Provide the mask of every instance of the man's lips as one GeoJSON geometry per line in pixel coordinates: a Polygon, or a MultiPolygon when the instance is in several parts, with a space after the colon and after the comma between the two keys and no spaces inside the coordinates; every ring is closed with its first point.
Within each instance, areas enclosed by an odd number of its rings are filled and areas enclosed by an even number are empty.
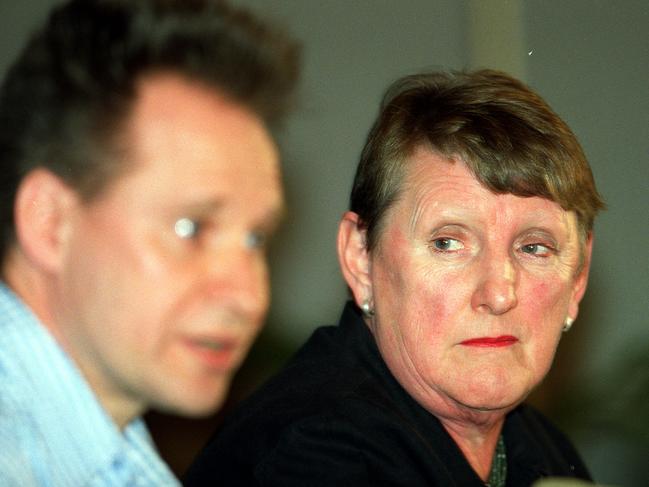
{"type": "Polygon", "coordinates": [[[195,338],[190,339],[185,342],[194,354],[199,357],[202,362],[210,368],[225,371],[230,370],[234,365],[238,349],[238,344],[237,340],[216,338],[195,338]]]}
{"type": "Polygon", "coordinates": [[[513,345],[519,341],[516,337],[508,335],[502,335],[504,336],[490,337],[479,337],[466,340],[461,342],[461,345],[477,347],[504,347],[513,345]]]}

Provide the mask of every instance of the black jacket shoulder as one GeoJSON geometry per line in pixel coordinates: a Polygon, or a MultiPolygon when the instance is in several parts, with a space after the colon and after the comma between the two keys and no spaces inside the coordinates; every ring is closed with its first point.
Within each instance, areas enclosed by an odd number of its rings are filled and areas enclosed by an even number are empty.
{"type": "MultiPolygon", "coordinates": [[[[382,360],[371,334],[355,307],[348,303],[337,326],[318,329],[281,372],[243,402],[227,419],[191,467],[184,480],[185,485],[255,486],[407,486],[484,487],[482,483],[438,420],[413,400],[393,377],[382,360]]],[[[508,455],[508,485],[524,486],[543,476],[552,475],[588,477],[586,470],[570,443],[542,415],[523,405],[508,416],[504,432],[508,455]]]]}

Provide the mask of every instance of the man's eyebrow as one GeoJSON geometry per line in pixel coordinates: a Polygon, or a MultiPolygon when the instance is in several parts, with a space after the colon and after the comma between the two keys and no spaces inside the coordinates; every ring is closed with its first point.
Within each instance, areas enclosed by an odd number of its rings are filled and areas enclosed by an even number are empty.
{"type": "Polygon", "coordinates": [[[262,225],[268,232],[274,232],[284,221],[287,217],[287,207],[283,204],[266,212],[261,219],[262,225]]]}
{"type": "Polygon", "coordinates": [[[201,199],[184,201],[175,207],[180,209],[181,211],[194,213],[205,214],[218,212],[227,206],[227,200],[224,198],[215,198],[206,200],[201,199]]]}
{"type": "MultiPolygon", "coordinates": [[[[181,211],[202,215],[208,215],[218,213],[228,207],[227,198],[213,198],[215,199],[196,201],[188,201],[181,205],[181,211]]],[[[259,226],[269,231],[275,231],[286,218],[288,213],[286,206],[284,203],[270,209],[264,213],[260,214],[258,218],[259,226]]]]}

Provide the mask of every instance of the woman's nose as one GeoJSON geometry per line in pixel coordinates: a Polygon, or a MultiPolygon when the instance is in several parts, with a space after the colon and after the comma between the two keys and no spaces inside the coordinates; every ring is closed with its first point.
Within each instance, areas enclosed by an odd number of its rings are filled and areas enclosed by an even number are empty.
{"type": "Polygon", "coordinates": [[[517,272],[514,264],[509,256],[497,258],[493,257],[487,257],[481,267],[480,272],[477,280],[477,284],[472,297],[472,305],[474,309],[492,314],[499,315],[505,313],[517,305],[516,284],[517,286],[517,272]]]}

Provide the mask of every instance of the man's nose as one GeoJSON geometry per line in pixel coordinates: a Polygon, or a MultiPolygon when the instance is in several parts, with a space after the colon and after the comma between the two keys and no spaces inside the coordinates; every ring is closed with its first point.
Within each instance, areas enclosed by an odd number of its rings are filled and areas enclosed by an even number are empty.
{"type": "Polygon", "coordinates": [[[211,252],[205,259],[207,278],[208,293],[215,299],[228,304],[252,319],[260,319],[265,313],[269,304],[269,289],[267,265],[265,256],[259,252],[250,249],[243,243],[235,243],[218,252],[211,252]]]}
{"type": "Polygon", "coordinates": [[[472,305],[474,309],[492,314],[499,315],[505,313],[517,305],[517,299],[516,290],[518,278],[518,273],[514,263],[509,255],[496,255],[492,253],[484,258],[480,265],[480,270],[477,282],[476,288],[472,297],[472,305]]]}

